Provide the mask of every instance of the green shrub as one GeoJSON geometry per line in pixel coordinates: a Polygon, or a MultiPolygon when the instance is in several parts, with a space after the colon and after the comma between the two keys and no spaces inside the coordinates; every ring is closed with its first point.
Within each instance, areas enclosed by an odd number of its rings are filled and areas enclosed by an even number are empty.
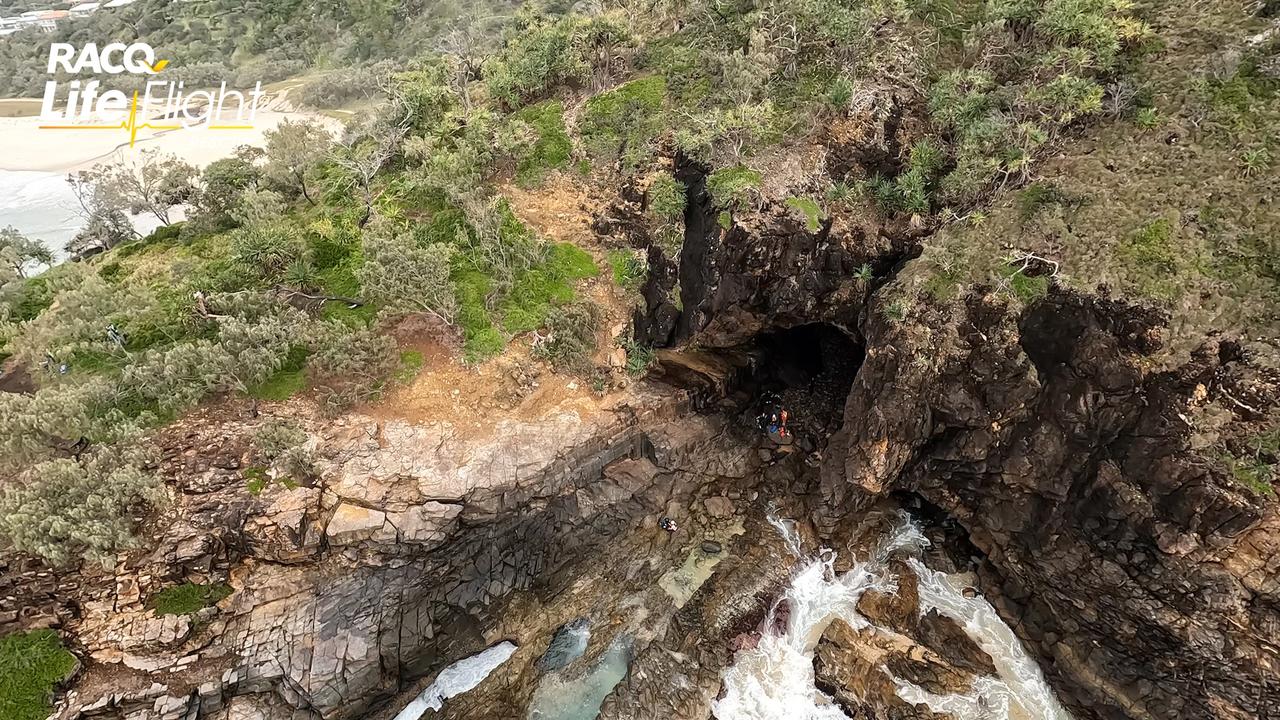
{"type": "Polygon", "coordinates": [[[252,275],[268,280],[280,277],[289,266],[297,260],[306,256],[307,244],[302,235],[294,225],[285,221],[239,228],[231,233],[231,250],[233,260],[252,275]]]}
{"type": "Polygon", "coordinates": [[[452,323],[457,311],[456,290],[450,277],[455,247],[443,244],[420,245],[411,234],[380,218],[366,228],[362,248],[363,263],[356,271],[363,295],[389,309],[404,312],[427,312],[452,323]]]}
{"type": "Polygon", "coordinates": [[[233,589],[224,584],[203,585],[191,583],[186,583],[164,589],[150,598],[148,604],[157,615],[189,615],[216,604],[231,594],[233,589]]]}
{"type": "Polygon", "coordinates": [[[547,173],[553,170],[567,168],[573,147],[564,124],[562,103],[556,99],[524,108],[511,116],[511,123],[523,123],[529,130],[530,137],[516,149],[517,157],[516,179],[522,186],[531,186],[540,183],[547,173]]]}
{"type": "Polygon", "coordinates": [[[660,222],[670,222],[682,220],[686,205],[686,188],[684,184],[676,180],[670,173],[663,172],[655,176],[647,191],[647,209],[651,216],[660,222]]]}
{"type": "Polygon", "coordinates": [[[615,249],[608,252],[608,260],[615,284],[627,290],[637,290],[642,286],[648,271],[648,267],[645,260],[637,256],[634,251],[615,249]]]}
{"type": "Polygon", "coordinates": [[[1242,153],[1241,158],[1242,173],[1246,176],[1251,176],[1263,174],[1269,169],[1272,162],[1272,157],[1270,151],[1265,147],[1260,147],[1247,150],[1242,153]]]}
{"type": "Polygon", "coordinates": [[[578,85],[591,77],[594,63],[603,62],[602,70],[607,71],[614,58],[611,50],[627,44],[628,35],[623,25],[607,14],[588,17],[572,15],[553,20],[538,18],[526,25],[503,49],[484,64],[484,75],[492,95],[510,107],[517,107],[545,96],[558,85],[578,85]]]}
{"type": "Polygon", "coordinates": [[[1153,107],[1143,107],[1138,109],[1135,117],[1135,121],[1138,126],[1145,130],[1150,130],[1158,127],[1164,122],[1157,110],[1153,107]]]}
{"type": "Polygon", "coordinates": [[[596,335],[600,314],[599,308],[590,300],[580,300],[555,307],[548,312],[546,324],[547,336],[533,348],[535,355],[549,361],[557,370],[582,372],[590,369],[591,357],[597,348],[597,339],[596,335]]]}
{"type": "Polygon", "coordinates": [[[656,242],[672,256],[678,256],[683,239],[684,217],[687,195],[686,187],[667,172],[661,172],[654,177],[648,188],[646,195],[646,210],[649,220],[651,233],[656,242]]]}
{"type": "Polygon", "coordinates": [[[254,434],[254,442],[263,455],[279,472],[280,476],[289,481],[301,481],[309,479],[315,475],[317,459],[312,451],[304,447],[309,436],[293,422],[272,419],[263,424],[254,434]]]}
{"type": "Polygon", "coordinates": [[[627,357],[625,369],[628,375],[635,377],[641,377],[646,374],[656,359],[656,353],[652,347],[638,343],[632,338],[628,336],[619,343],[626,352],[627,357]]]}
{"type": "Polygon", "coordinates": [[[43,720],[52,713],[51,698],[56,686],[69,678],[78,666],[75,656],[65,649],[55,630],[42,629],[0,637],[0,718],[7,720],[43,720]]]}
{"type": "Polygon", "coordinates": [[[637,79],[595,96],[587,100],[578,123],[578,132],[589,152],[599,161],[609,163],[620,161],[624,169],[632,170],[642,165],[652,154],[652,140],[665,130],[661,111],[666,90],[665,80],[660,74],[637,79]]]}
{"type": "Polygon", "coordinates": [[[809,232],[817,232],[820,228],[825,215],[818,203],[809,197],[797,197],[793,196],[786,198],[785,204],[802,218],[809,232]]]}
{"type": "Polygon", "coordinates": [[[125,510],[141,500],[157,500],[161,497],[159,485],[153,476],[141,469],[139,455],[113,449],[86,456],[79,460],[55,459],[33,464],[0,489],[0,532],[16,550],[37,555],[58,566],[80,556],[91,559],[107,558],[118,549],[132,545],[132,525],[125,510]]]}
{"type": "Polygon", "coordinates": [[[732,208],[746,201],[749,196],[760,187],[762,179],[761,173],[739,165],[719,169],[707,176],[706,188],[716,206],[724,208],[732,208]]]}
{"type": "Polygon", "coordinates": [[[393,338],[363,327],[352,328],[336,321],[328,321],[317,328],[308,365],[312,370],[319,399],[329,412],[338,412],[357,404],[377,398],[382,392],[398,367],[399,353],[393,338]]]}

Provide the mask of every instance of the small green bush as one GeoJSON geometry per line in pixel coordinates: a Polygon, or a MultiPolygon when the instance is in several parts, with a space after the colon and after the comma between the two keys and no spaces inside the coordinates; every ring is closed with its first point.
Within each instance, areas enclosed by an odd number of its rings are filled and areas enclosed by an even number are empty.
{"type": "Polygon", "coordinates": [[[683,219],[686,203],[686,186],[674,178],[670,173],[662,172],[653,179],[647,191],[648,211],[656,219],[661,222],[675,222],[683,219]]]}
{"type": "Polygon", "coordinates": [[[617,249],[608,251],[608,260],[615,284],[627,290],[637,290],[642,286],[648,271],[647,263],[632,251],[617,249]]]}
{"type": "Polygon", "coordinates": [[[297,260],[306,256],[308,248],[305,239],[295,226],[285,221],[236,229],[231,234],[232,259],[243,269],[252,275],[267,280],[278,278],[297,260]]]}
{"type": "Polygon", "coordinates": [[[711,173],[706,179],[706,187],[716,205],[722,208],[731,208],[745,201],[752,192],[759,189],[762,179],[761,173],[744,166],[739,165],[720,169],[711,173]]]}
{"type": "Polygon", "coordinates": [[[579,300],[568,304],[555,307],[548,313],[546,325],[547,335],[534,349],[535,355],[547,360],[559,371],[583,372],[590,369],[591,357],[597,348],[596,334],[600,315],[599,308],[590,300],[579,300]]]}
{"type": "Polygon", "coordinates": [[[926,138],[916,142],[912,147],[907,169],[892,180],[880,177],[871,178],[868,189],[881,208],[887,211],[920,214],[929,212],[933,205],[932,197],[937,184],[937,178],[946,161],[946,156],[938,145],[932,140],[926,138]]]}
{"type": "Polygon", "coordinates": [[[0,639],[0,718],[7,720],[43,720],[52,713],[51,700],[53,691],[58,684],[66,680],[78,665],[75,656],[65,649],[56,631],[46,629],[7,635],[0,639]]]}
{"type": "Polygon", "coordinates": [[[660,74],[637,79],[595,96],[587,100],[578,123],[578,132],[588,150],[598,161],[611,163],[620,160],[624,170],[631,170],[641,166],[652,154],[653,139],[665,130],[661,112],[666,89],[665,79],[660,74]]]}
{"type": "Polygon", "coordinates": [[[628,336],[619,343],[626,352],[627,357],[625,369],[628,375],[635,377],[641,377],[646,374],[656,359],[656,353],[652,347],[638,343],[632,338],[628,336]]]}
{"type": "Polygon", "coordinates": [[[568,166],[573,147],[565,127],[563,115],[563,103],[554,100],[527,107],[512,115],[512,122],[524,123],[531,131],[532,141],[517,150],[516,180],[523,186],[533,186],[539,184],[548,172],[568,166]]]}
{"type": "Polygon", "coordinates": [[[215,584],[205,585],[190,583],[184,583],[161,591],[149,599],[149,605],[157,615],[189,615],[214,605],[231,594],[233,589],[224,584],[215,584]]]}
{"type": "Polygon", "coordinates": [[[1135,121],[1138,126],[1145,130],[1150,130],[1158,127],[1164,122],[1157,110],[1153,107],[1143,107],[1138,109],[1135,117],[1135,121]]]}
{"type": "Polygon", "coordinates": [[[817,232],[821,227],[825,214],[817,202],[810,198],[793,196],[787,198],[785,202],[788,208],[796,212],[803,220],[809,232],[817,232]]]}

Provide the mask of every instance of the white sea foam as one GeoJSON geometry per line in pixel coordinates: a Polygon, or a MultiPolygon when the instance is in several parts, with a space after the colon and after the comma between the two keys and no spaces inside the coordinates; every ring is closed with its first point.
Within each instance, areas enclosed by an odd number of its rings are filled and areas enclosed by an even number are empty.
{"type": "MultiPolygon", "coordinates": [[[[834,574],[834,553],[824,550],[799,568],[782,600],[769,612],[758,645],[738,652],[723,678],[724,693],[713,705],[713,715],[720,720],[848,720],[830,698],[815,687],[813,652],[827,626],[838,617],[856,630],[875,627],[855,609],[860,596],[870,590],[896,592],[896,580],[888,575],[885,564],[892,551],[905,549],[916,555],[929,543],[917,526],[905,518],[864,561],[858,562],[843,575],[834,574]],[[777,620],[783,604],[790,610],[784,628],[779,629],[777,620]]],[[[924,704],[934,711],[951,715],[957,720],[1071,720],[1046,685],[1042,673],[992,607],[981,597],[965,598],[960,581],[931,570],[913,557],[910,564],[919,578],[921,613],[934,609],[954,619],[993,658],[999,677],[978,677],[966,694],[936,695],[906,681],[893,677],[899,696],[911,704],[924,704]]],[[[770,515],[768,519],[799,555],[794,523],[770,515]]]]}
{"type": "Polygon", "coordinates": [[[458,661],[448,666],[439,673],[434,681],[399,713],[395,716],[394,720],[418,720],[429,710],[440,710],[445,700],[470,690],[477,686],[516,651],[517,645],[505,640],[477,654],[458,661]]]}

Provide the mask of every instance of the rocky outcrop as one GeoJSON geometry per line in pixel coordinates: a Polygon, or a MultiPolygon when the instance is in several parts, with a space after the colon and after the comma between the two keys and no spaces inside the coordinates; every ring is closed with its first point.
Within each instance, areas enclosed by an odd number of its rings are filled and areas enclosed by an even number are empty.
{"type": "Polygon", "coordinates": [[[748,345],[761,331],[815,322],[829,322],[854,330],[869,289],[899,261],[917,251],[916,240],[923,232],[906,225],[856,224],[844,215],[824,223],[817,232],[808,231],[802,219],[781,203],[766,203],[763,211],[728,215],[715,206],[704,184],[708,169],[688,160],[679,160],[676,175],[688,187],[684,238],[677,260],[655,244],[649,248],[650,275],[643,291],[646,305],[637,315],[635,332],[639,341],[661,347],[678,344],[696,337],[699,345],[723,349],[748,345]],[[721,218],[732,218],[726,227],[721,218]]]}
{"type": "MultiPolygon", "coordinates": [[[[1007,296],[982,288],[955,303],[903,302],[901,286],[854,280],[854,270],[866,262],[878,276],[890,272],[912,253],[913,229],[887,226],[877,233],[829,223],[814,233],[766,201],[759,212],[735,214],[728,229],[706,221],[711,210],[696,166],[685,163],[679,169],[690,190],[685,242],[678,263],[663,256],[647,290],[648,309],[636,324],[642,339],[743,351],[779,329],[820,322],[841,327],[866,347],[836,431],[821,447],[821,502],[812,506],[819,529],[828,536],[878,498],[897,492],[916,493],[962,526],[981,562],[980,587],[1044,663],[1053,686],[1083,718],[1258,718],[1280,708],[1279,651],[1274,639],[1280,626],[1280,517],[1273,502],[1231,479],[1198,452],[1207,422],[1219,438],[1243,433],[1280,401],[1280,383],[1272,372],[1253,366],[1235,341],[1217,336],[1179,369],[1157,372],[1146,358],[1161,348],[1162,314],[1115,299],[1057,290],[1029,307],[1013,306],[1007,296]]],[[[828,161],[872,163],[876,158],[831,146],[828,161]]]]}
{"type": "MultiPolygon", "coordinates": [[[[549,614],[528,614],[562,595],[573,598],[579,615],[601,601],[600,595],[572,590],[597,567],[624,567],[653,553],[658,513],[697,528],[694,514],[723,525],[732,508],[728,487],[746,476],[747,453],[726,436],[722,420],[689,415],[688,399],[679,390],[653,387],[637,390],[593,413],[559,408],[536,422],[500,420],[491,436],[461,437],[447,424],[423,425],[353,416],[334,422],[308,421],[307,428],[321,461],[312,487],[271,483],[258,495],[247,492],[240,472],[252,458],[233,438],[249,436],[253,420],[201,422],[169,431],[175,443],[162,468],[183,491],[150,554],[123,559],[111,581],[69,626],[94,663],[88,677],[60,707],[60,717],[105,716],[237,718],[298,712],[308,717],[345,718],[363,716],[372,706],[446,665],[507,636],[530,652],[556,626],[549,614]],[[181,581],[226,581],[234,592],[217,606],[190,616],[155,616],[146,599],[164,586],[181,581]],[[94,691],[100,680],[114,673],[112,694],[94,691]],[[261,699],[252,708],[241,699],[246,695],[261,699]]],[[[528,667],[527,683],[495,686],[501,696],[526,697],[535,674],[533,659],[520,654],[509,663],[512,672],[528,667]]],[[[632,574],[615,588],[654,586],[661,564],[632,574]]]]}
{"type": "Polygon", "coordinates": [[[918,324],[894,324],[873,311],[867,324],[868,356],[847,403],[843,428],[832,440],[822,483],[828,506],[848,512],[888,490],[913,490],[960,522],[984,556],[981,589],[1043,660],[1055,687],[1083,718],[1259,718],[1280,706],[1275,629],[1280,626],[1280,598],[1274,570],[1280,563],[1276,508],[1222,476],[1189,448],[1196,407],[1226,396],[1248,396],[1255,407],[1277,400],[1277,379],[1249,365],[1232,343],[1223,339],[1197,353],[1192,363],[1174,372],[1144,374],[1141,357],[1157,347],[1159,316],[1112,301],[1059,291],[1018,318],[997,295],[975,295],[951,324],[927,316],[918,324]]]}

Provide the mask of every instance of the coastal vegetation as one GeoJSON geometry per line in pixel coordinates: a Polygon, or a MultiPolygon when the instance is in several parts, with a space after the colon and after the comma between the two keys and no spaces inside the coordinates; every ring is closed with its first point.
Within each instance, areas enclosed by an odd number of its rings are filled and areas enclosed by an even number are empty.
{"type": "MultiPolygon", "coordinates": [[[[0,240],[0,354],[32,376],[34,393],[0,393],[0,467],[14,479],[0,488],[0,530],[9,544],[53,562],[105,557],[130,543],[130,509],[165,499],[145,452],[147,433],[211,398],[240,398],[254,406],[309,391],[331,413],[378,398],[403,375],[404,354],[389,330],[406,315],[424,316],[458,338],[466,362],[483,362],[519,336],[537,337],[537,354],[567,372],[587,372],[601,314],[575,287],[601,270],[586,249],[541,237],[519,218],[500,188],[505,181],[536,191],[552,173],[573,173],[599,184],[635,183],[644,190],[647,231],[670,256],[679,256],[689,189],[663,160],[675,154],[707,166],[706,186],[723,227],[763,204],[769,154],[810,141],[832,125],[866,112],[880,82],[916,92],[926,117],[908,132],[904,163],[884,162],[875,174],[837,177],[780,201],[806,231],[817,233],[833,211],[854,207],[927,225],[974,212],[997,190],[1027,185],[1039,160],[1083,123],[1112,110],[1137,115],[1139,100],[1112,90],[1128,64],[1159,46],[1134,4],[1109,0],[908,0],[607,4],[584,14],[549,5],[424,8],[396,2],[355,5],[184,3],[139,2],[62,27],[51,39],[75,41],[131,23],[176,69],[213,76],[321,72],[303,97],[315,105],[336,106],[357,97],[377,102],[335,135],[313,122],[287,122],[267,133],[264,149],[248,148],[199,170],[175,159],[142,151],[129,163],[79,173],[73,183],[89,222],[71,247],[82,260],[34,273],[51,260],[14,231],[0,240]],[[148,212],[164,225],[138,238],[121,213],[148,212]],[[227,13],[217,24],[202,16],[217,6],[227,13]],[[186,222],[171,222],[176,207],[187,208],[186,222]]],[[[1154,295],[1181,266],[1169,258],[1169,229],[1157,222],[1128,236],[1129,258],[1148,269],[1154,295]]],[[[31,93],[45,64],[21,43],[9,42],[0,56],[5,94],[31,93]]],[[[1204,88],[1219,111],[1246,116],[1271,86],[1248,75],[1204,88]]],[[[611,277],[633,292],[644,280],[644,263],[632,252],[617,249],[607,256],[611,277]]],[[[1044,294],[1045,279],[1004,272],[1015,293],[1028,301],[1044,294]]],[[[1060,198],[1031,184],[1022,200],[1028,218],[1060,198]]],[[[1271,155],[1256,151],[1244,157],[1241,172],[1262,173],[1271,155]]],[[[639,373],[648,362],[648,348],[634,347],[626,360],[639,373]]],[[[964,280],[957,268],[936,289],[943,298],[964,280]]]]}

